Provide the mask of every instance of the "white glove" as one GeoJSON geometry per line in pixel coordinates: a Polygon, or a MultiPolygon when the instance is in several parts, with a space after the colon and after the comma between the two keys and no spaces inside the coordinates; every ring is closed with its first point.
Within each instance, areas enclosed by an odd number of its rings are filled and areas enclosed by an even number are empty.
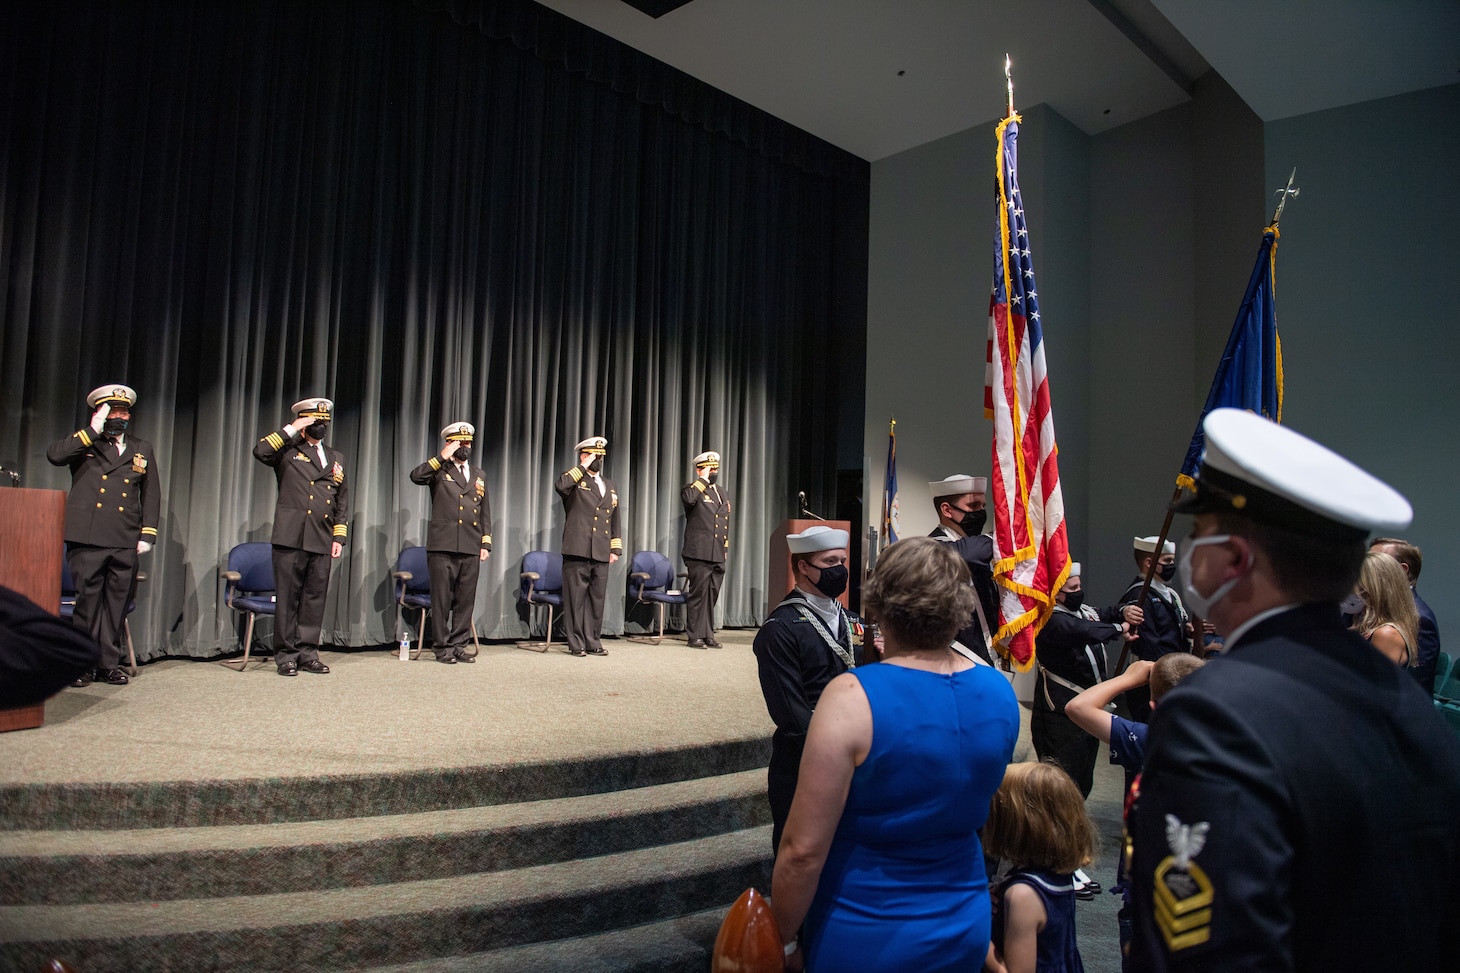
{"type": "Polygon", "coordinates": [[[95,411],[90,423],[90,427],[94,433],[101,435],[105,422],[111,410],[109,403],[102,403],[95,411]]]}
{"type": "Polygon", "coordinates": [[[148,553],[152,550],[154,545],[150,542],[145,540],[139,540],[137,543],[137,552],[139,555],[148,553]]]}

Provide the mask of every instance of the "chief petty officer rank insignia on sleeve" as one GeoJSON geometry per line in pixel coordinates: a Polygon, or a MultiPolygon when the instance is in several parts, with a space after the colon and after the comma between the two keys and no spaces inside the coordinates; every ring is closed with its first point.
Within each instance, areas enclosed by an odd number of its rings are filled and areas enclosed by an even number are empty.
{"type": "Polygon", "coordinates": [[[1207,942],[1211,934],[1213,887],[1207,875],[1193,860],[1204,847],[1210,827],[1208,821],[1186,826],[1175,815],[1167,814],[1165,818],[1167,843],[1172,853],[1159,862],[1154,875],[1155,919],[1169,950],[1173,952],[1207,942]]]}

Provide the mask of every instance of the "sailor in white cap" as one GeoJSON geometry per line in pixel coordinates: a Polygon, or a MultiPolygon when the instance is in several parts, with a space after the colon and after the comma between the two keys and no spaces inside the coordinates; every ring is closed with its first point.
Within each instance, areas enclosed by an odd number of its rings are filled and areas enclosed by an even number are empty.
{"type": "Polygon", "coordinates": [[[349,499],[344,453],[322,443],[334,412],[332,400],[317,396],[298,401],[290,408],[295,418],[280,429],[264,436],[252,449],[256,459],[275,470],[278,492],[271,540],[276,599],[274,659],[279,675],[294,676],[299,671],[326,675],[330,670],[318,655],[332,559],[340,557],[348,532],[349,499]]]}
{"type": "Polygon", "coordinates": [[[72,622],[90,633],[100,647],[96,672],[83,675],[76,684],[95,680],[122,686],[130,680],[120,664],[127,607],[135,594],[139,556],[151,551],[157,539],[160,510],[160,482],[153,445],[130,434],[130,417],[138,396],[130,386],[115,384],[95,388],[86,398],[93,412],[88,425],[47,448],[47,459],[55,466],[69,466],[73,483],[67,499],[64,534],[69,568],[77,594],[72,622]]]}
{"type": "Polygon", "coordinates": [[[603,436],[590,436],[577,443],[578,464],[560,475],[555,488],[563,503],[565,516],[562,546],[564,619],[568,651],[572,656],[608,655],[601,642],[609,566],[617,561],[623,549],[618,492],[613,482],[601,474],[608,441],[603,436]]]}
{"type": "Polygon", "coordinates": [[[987,478],[963,474],[955,474],[928,484],[939,523],[929,536],[952,545],[969,568],[977,598],[973,615],[955,639],[953,649],[973,661],[993,665],[992,636],[997,627],[998,597],[992,574],[993,538],[982,533],[987,519],[986,506],[987,478]]]}
{"type": "Polygon", "coordinates": [[[855,666],[861,654],[864,630],[861,618],[843,608],[838,599],[848,586],[849,533],[845,530],[818,525],[786,537],[796,586],[767,618],[753,641],[761,686],[769,714],[776,725],[768,773],[768,795],[773,821],[773,853],[778,846],[794,796],[805,738],[815,706],[829,681],[855,666]]]}
{"type": "Polygon", "coordinates": [[[442,449],[410,473],[411,482],[430,488],[432,505],[426,540],[428,573],[430,581],[433,646],[437,661],[449,664],[475,662],[475,651],[467,646],[472,636],[472,621],[481,562],[489,557],[492,545],[490,498],[483,470],[469,463],[476,428],[470,423],[456,420],[441,429],[442,449]]]}
{"type": "MultiPolygon", "coordinates": [[[[1130,649],[1138,658],[1153,662],[1169,652],[1190,652],[1192,644],[1192,624],[1182,598],[1170,584],[1176,572],[1176,546],[1171,540],[1165,540],[1157,554],[1159,536],[1133,537],[1133,555],[1138,574],[1116,604],[1121,608],[1135,604],[1144,614],[1136,629],[1137,638],[1130,643],[1130,649]],[[1157,564],[1144,603],[1139,604],[1145,576],[1153,559],[1157,564]]],[[[1149,685],[1144,684],[1127,692],[1123,698],[1133,721],[1147,723],[1151,714],[1149,685]]]]}
{"type": "Polygon", "coordinates": [[[685,514],[685,527],[681,553],[686,565],[689,586],[686,598],[687,640],[690,648],[718,648],[723,645],[714,638],[714,614],[724,576],[730,541],[731,498],[728,490],[718,482],[721,460],[719,452],[705,450],[693,459],[695,479],[680,492],[685,514]]]}
{"type": "Polygon", "coordinates": [[[1251,413],[1221,408],[1205,418],[1206,449],[1193,496],[1174,507],[1196,516],[1190,536],[1179,545],[1181,583],[1190,605],[1226,636],[1225,651],[1162,698],[1154,713],[1139,793],[1128,818],[1134,852],[1131,874],[1135,926],[1130,961],[1136,970],[1453,970],[1452,924],[1460,911],[1460,746],[1421,687],[1340,620],[1338,605],[1356,583],[1370,532],[1390,533],[1411,523],[1411,505],[1394,489],[1314,441],[1251,413]]]}
{"type": "Polygon", "coordinates": [[[1054,611],[1037,636],[1035,656],[1037,669],[1031,712],[1031,738],[1040,761],[1055,761],[1071,776],[1085,798],[1093,788],[1093,774],[1101,743],[1065,716],[1065,706],[1073,697],[1107,678],[1107,661],[1104,643],[1130,632],[1132,623],[1139,624],[1142,611],[1135,605],[1097,609],[1085,603],[1081,563],[1073,562],[1065,584],[1056,592],[1054,611]]]}

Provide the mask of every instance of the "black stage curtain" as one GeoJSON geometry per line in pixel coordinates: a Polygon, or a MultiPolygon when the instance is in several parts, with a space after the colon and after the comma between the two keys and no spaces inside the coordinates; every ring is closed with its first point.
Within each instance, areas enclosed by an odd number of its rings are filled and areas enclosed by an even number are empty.
{"type": "MultiPolygon", "coordinates": [[[[67,471],[46,465],[44,447],[84,424],[88,389],[119,380],[139,389],[134,433],[157,446],[163,517],[133,625],[140,655],[214,655],[236,644],[218,575],[233,544],[268,539],[275,493],[272,472],[251,458],[251,445],[287,420],[287,404],[311,394],[337,401],[330,443],[346,452],[352,495],[351,541],[333,576],[325,632],[336,645],[390,642],[395,622],[388,574],[401,547],[423,541],[428,498],[405,474],[439,448],[438,428],[456,418],[473,422],[493,501],[495,549],[483,575],[476,619],[488,638],[525,634],[513,599],[523,553],[558,547],[563,515],[552,485],[581,437],[602,433],[612,441],[605,471],[622,490],[626,554],[651,547],[677,558],[683,519],[677,496],[700,449],[720,449],[738,510],[723,608],[727,625],[758,624],[765,600],[766,538],[802,489],[828,502],[835,495],[836,414],[861,407],[865,326],[867,164],[532,3],[239,2],[235,3],[13,2],[0,8],[0,463],[24,469],[28,486],[66,488],[67,471]]],[[[627,556],[611,574],[607,629],[623,630],[627,556]]]]}

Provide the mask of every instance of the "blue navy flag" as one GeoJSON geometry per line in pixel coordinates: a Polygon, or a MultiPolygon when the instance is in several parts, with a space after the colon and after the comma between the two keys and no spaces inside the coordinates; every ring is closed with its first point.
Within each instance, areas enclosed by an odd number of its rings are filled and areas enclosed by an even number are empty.
{"type": "Polygon", "coordinates": [[[1279,232],[1275,224],[1266,228],[1255,266],[1192,439],[1177,481],[1180,486],[1194,489],[1194,476],[1206,442],[1201,423],[1213,409],[1227,407],[1249,410],[1275,422],[1281,423],[1283,396],[1283,372],[1280,340],[1277,331],[1275,311],[1275,254],[1279,232]]]}

